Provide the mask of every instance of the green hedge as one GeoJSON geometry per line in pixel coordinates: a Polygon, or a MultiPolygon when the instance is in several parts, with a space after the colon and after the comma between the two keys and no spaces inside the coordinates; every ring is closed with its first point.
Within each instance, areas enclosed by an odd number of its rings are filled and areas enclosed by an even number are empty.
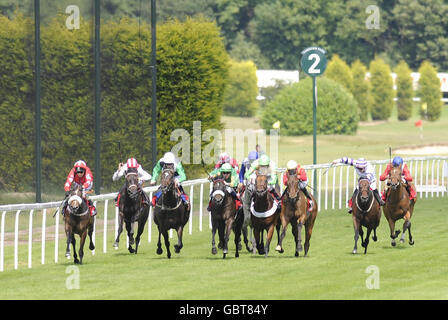
{"type": "MultiPolygon", "coordinates": [[[[42,66],[42,190],[62,189],[67,174],[76,160],[84,158],[94,173],[95,145],[93,31],[91,21],[82,21],[80,30],[66,30],[64,15],[56,18],[47,26],[41,26],[42,66]]],[[[228,78],[228,59],[218,27],[213,23],[202,19],[188,19],[184,22],[174,21],[157,26],[157,138],[158,158],[179,141],[170,141],[170,133],[177,128],[184,128],[192,135],[193,121],[201,121],[202,131],[212,128],[219,129],[223,94],[228,78]]],[[[119,184],[113,184],[111,177],[119,162],[133,155],[148,170],[152,169],[151,156],[151,108],[150,27],[133,20],[103,22],[101,26],[101,101],[102,129],[101,162],[103,187],[116,188],[119,184]]],[[[0,131],[0,151],[2,155],[0,166],[0,185],[11,190],[33,189],[35,168],[34,145],[34,98],[33,71],[34,51],[32,47],[34,32],[33,21],[18,17],[11,20],[0,16],[0,65],[8,67],[0,77],[0,113],[2,124],[0,131]]],[[[187,171],[196,169],[187,167],[187,171]]]]}
{"type": "Polygon", "coordinates": [[[412,115],[412,108],[413,104],[412,100],[414,93],[413,88],[413,84],[411,74],[411,70],[407,64],[403,59],[395,69],[397,76],[396,82],[397,90],[396,92],[397,96],[397,114],[398,120],[403,121],[408,120],[412,115]]]}
{"type": "Polygon", "coordinates": [[[372,103],[371,112],[372,120],[386,120],[390,117],[392,109],[394,105],[393,97],[394,99],[393,81],[391,75],[391,71],[389,66],[380,58],[377,58],[370,63],[370,72],[371,76],[370,80],[372,93],[372,103]]]}
{"type": "MultiPolygon", "coordinates": [[[[309,135],[313,133],[313,119],[312,82],[311,77],[284,88],[275,96],[273,100],[266,104],[262,115],[261,124],[264,129],[270,129],[276,121],[280,121],[280,133],[283,135],[309,135]]],[[[318,77],[317,81],[318,93],[317,122],[317,134],[355,134],[357,129],[358,115],[357,104],[351,93],[340,84],[331,79],[318,77]]]]}
{"type": "Polygon", "coordinates": [[[440,89],[440,80],[437,75],[437,71],[435,67],[428,61],[424,61],[421,65],[419,69],[420,76],[419,83],[419,88],[418,92],[421,99],[422,107],[420,110],[420,115],[425,119],[431,121],[435,121],[439,119],[442,111],[443,102],[441,101],[442,97],[442,93],[440,89]]]}

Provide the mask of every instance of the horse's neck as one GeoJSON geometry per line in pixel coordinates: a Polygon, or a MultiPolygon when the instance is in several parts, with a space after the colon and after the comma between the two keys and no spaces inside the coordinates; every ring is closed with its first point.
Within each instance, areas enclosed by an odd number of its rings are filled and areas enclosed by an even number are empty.
{"type": "Polygon", "coordinates": [[[266,192],[266,195],[262,197],[257,197],[257,195],[255,191],[254,207],[255,211],[260,212],[265,212],[269,210],[272,206],[272,202],[270,203],[268,198],[269,196],[269,192],[266,192]]]}
{"type": "Polygon", "coordinates": [[[163,205],[168,206],[175,206],[177,203],[178,198],[177,198],[176,194],[177,192],[175,188],[172,189],[164,194],[162,194],[162,201],[163,205]]]}

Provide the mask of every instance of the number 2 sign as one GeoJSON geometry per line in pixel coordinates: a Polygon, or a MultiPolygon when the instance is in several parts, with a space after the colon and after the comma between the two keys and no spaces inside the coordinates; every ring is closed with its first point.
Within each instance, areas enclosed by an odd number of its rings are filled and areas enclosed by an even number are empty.
{"type": "Polygon", "coordinates": [[[301,64],[302,70],[307,74],[311,76],[318,76],[323,74],[326,68],[327,64],[327,60],[325,55],[326,51],[319,47],[309,47],[302,51],[302,55],[301,64]]]}

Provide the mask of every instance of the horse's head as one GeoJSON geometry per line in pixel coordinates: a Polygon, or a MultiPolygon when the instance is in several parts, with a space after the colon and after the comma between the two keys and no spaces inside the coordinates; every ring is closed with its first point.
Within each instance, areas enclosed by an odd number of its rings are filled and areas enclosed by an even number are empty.
{"type": "Polygon", "coordinates": [[[170,168],[167,168],[162,171],[161,178],[160,187],[163,193],[173,190],[174,186],[174,170],[170,168]]]}
{"type": "Polygon", "coordinates": [[[391,188],[395,190],[396,189],[400,186],[401,180],[401,168],[399,167],[392,167],[390,171],[390,176],[389,180],[391,188]]]}
{"type": "Polygon", "coordinates": [[[136,168],[129,168],[126,173],[125,180],[126,178],[126,189],[128,194],[131,199],[136,199],[138,195],[139,188],[138,173],[136,168]]]}
{"type": "Polygon", "coordinates": [[[214,202],[218,205],[220,205],[223,203],[226,193],[226,184],[224,179],[217,179],[213,181],[213,185],[212,200],[214,202]]]}
{"type": "Polygon", "coordinates": [[[256,195],[260,197],[265,195],[267,193],[268,187],[268,177],[267,172],[262,169],[261,169],[256,172],[255,186],[255,191],[256,195]]]}
{"type": "Polygon", "coordinates": [[[69,198],[67,202],[70,211],[72,212],[76,212],[80,208],[82,204],[83,190],[82,186],[74,182],[73,181],[69,194],[69,198]]]}
{"type": "Polygon", "coordinates": [[[295,202],[297,199],[299,192],[299,181],[296,173],[294,169],[294,173],[286,172],[288,178],[287,183],[287,194],[289,199],[293,202],[295,202]]]}
{"type": "Polygon", "coordinates": [[[358,185],[358,195],[360,198],[361,202],[365,203],[366,202],[369,200],[370,194],[370,184],[368,180],[366,179],[360,179],[358,185]]]}

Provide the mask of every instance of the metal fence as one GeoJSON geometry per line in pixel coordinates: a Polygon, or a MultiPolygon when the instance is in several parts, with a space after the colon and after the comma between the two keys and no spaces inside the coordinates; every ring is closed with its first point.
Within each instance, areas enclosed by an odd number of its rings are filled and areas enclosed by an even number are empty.
{"type": "MultiPolygon", "coordinates": [[[[0,235],[0,271],[4,271],[5,265],[5,248],[13,248],[13,269],[19,269],[19,249],[24,250],[26,244],[20,244],[19,237],[28,239],[20,242],[27,242],[28,257],[27,262],[28,268],[32,267],[33,255],[40,255],[40,263],[45,265],[47,247],[53,247],[53,261],[57,264],[61,254],[59,250],[59,242],[64,235],[63,226],[60,222],[60,209],[61,201],[44,203],[0,205],[1,218],[0,235]],[[29,219],[26,227],[20,227],[20,217],[29,219]],[[54,224],[47,225],[47,217],[54,217],[54,224]],[[39,247],[40,242],[40,250],[32,247],[39,247]]],[[[316,193],[319,210],[342,209],[347,207],[347,203],[352,194],[357,182],[356,174],[353,167],[345,165],[318,164],[304,166],[308,176],[309,185],[316,193]],[[314,182],[314,174],[315,170],[317,178],[314,182]]],[[[447,189],[448,183],[448,157],[416,157],[404,159],[413,177],[419,197],[444,197],[448,195],[447,189]]],[[[96,245],[96,236],[102,236],[102,248],[95,248],[106,253],[111,244],[107,236],[113,231],[116,238],[118,227],[118,210],[113,200],[118,193],[112,193],[90,197],[98,209],[93,236],[93,240],[96,245]]],[[[191,200],[191,207],[192,213],[188,225],[188,234],[193,234],[193,216],[198,224],[195,228],[202,232],[204,224],[211,228],[210,216],[203,205],[208,202],[211,185],[207,179],[197,179],[184,182],[183,186],[191,200]]],[[[378,177],[384,170],[389,160],[376,160],[371,162],[374,166],[378,177]]],[[[146,230],[147,234],[147,241],[151,242],[152,233],[155,227],[152,221],[152,207],[146,230]]],[[[151,198],[157,186],[144,188],[151,198]]],[[[379,190],[384,189],[384,182],[377,181],[379,190]]],[[[286,169],[277,169],[281,179],[286,169]]]]}

